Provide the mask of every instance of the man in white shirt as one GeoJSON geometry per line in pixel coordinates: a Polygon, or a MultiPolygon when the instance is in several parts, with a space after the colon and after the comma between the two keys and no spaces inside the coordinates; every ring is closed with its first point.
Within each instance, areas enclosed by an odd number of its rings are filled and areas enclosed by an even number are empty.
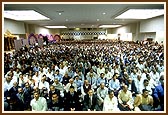
{"type": "Polygon", "coordinates": [[[117,98],[118,97],[114,96],[114,92],[113,91],[109,91],[107,96],[105,97],[103,107],[103,111],[120,111],[118,107],[118,103],[117,98]]]}
{"type": "Polygon", "coordinates": [[[6,80],[4,82],[4,91],[9,91],[13,86],[14,81],[12,79],[10,75],[9,74],[6,78],[6,80]]]}
{"type": "Polygon", "coordinates": [[[40,82],[39,85],[39,89],[43,89],[46,88],[49,92],[49,84],[46,80],[45,82],[46,78],[46,75],[42,75],[44,76],[42,77],[40,82]]]}
{"type": "Polygon", "coordinates": [[[152,88],[149,84],[149,80],[147,79],[146,78],[143,82],[143,83],[140,87],[140,92],[142,95],[142,91],[143,89],[147,89],[150,95],[154,94],[153,93],[152,88]]]}
{"type": "Polygon", "coordinates": [[[45,98],[44,97],[40,97],[39,92],[34,92],[34,99],[32,99],[30,103],[31,109],[33,111],[47,111],[47,102],[45,98]]]}
{"type": "Polygon", "coordinates": [[[141,91],[141,87],[143,84],[143,80],[139,74],[138,74],[136,79],[133,81],[135,81],[135,85],[137,89],[137,91],[140,95],[141,91]]]}
{"type": "Polygon", "coordinates": [[[108,68],[105,68],[105,73],[104,77],[108,80],[109,80],[113,77],[111,71],[110,73],[108,68]]]}

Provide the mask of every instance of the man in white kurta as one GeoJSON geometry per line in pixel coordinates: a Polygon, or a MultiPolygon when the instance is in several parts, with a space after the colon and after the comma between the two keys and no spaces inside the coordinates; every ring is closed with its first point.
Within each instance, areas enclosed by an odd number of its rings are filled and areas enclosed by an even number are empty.
{"type": "Polygon", "coordinates": [[[112,91],[110,91],[108,95],[105,97],[103,107],[103,111],[120,111],[118,107],[118,101],[116,96],[114,96],[114,92],[112,91]]]}
{"type": "Polygon", "coordinates": [[[32,111],[47,111],[47,102],[45,98],[43,97],[39,97],[39,92],[35,92],[34,95],[34,99],[31,100],[30,105],[32,109],[32,111]]]}

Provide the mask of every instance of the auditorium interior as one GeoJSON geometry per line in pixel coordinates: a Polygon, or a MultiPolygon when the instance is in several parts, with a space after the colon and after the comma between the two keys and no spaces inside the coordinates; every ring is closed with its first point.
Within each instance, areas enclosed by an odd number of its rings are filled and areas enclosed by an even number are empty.
{"type": "Polygon", "coordinates": [[[71,3],[53,2],[31,3],[27,2],[26,4],[21,2],[17,3],[3,2],[2,21],[2,32],[3,36],[2,43],[2,56],[3,60],[2,67],[2,112],[16,111],[23,112],[45,112],[49,111],[54,113],[60,111],[65,112],[69,111],[78,112],[96,112],[100,111],[105,112],[123,112],[127,111],[132,112],[152,111],[163,112],[166,110],[166,95],[166,86],[164,82],[165,74],[165,63],[166,23],[166,2],[156,2],[133,2],[129,3],[111,2],[106,3],[94,2],[89,3],[85,2],[80,3],[76,2],[71,3]]]}

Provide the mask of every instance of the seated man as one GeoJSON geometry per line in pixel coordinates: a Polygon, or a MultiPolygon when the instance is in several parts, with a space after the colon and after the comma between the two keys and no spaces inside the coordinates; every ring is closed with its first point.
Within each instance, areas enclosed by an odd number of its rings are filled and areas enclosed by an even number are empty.
{"type": "Polygon", "coordinates": [[[95,111],[97,108],[97,95],[95,94],[94,93],[92,89],[91,88],[88,92],[88,94],[84,96],[84,100],[83,103],[84,101],[83,106],[83,110],[86,111],[95,111]]]}
{"type": "Polygon", "coordinates": [[[37,91],[35,91],[34,94],[34,99],[32,99],[30,103],[31,109],[33,111],[46,111],[47,109],[47,102],[45,98],[44,97],[40,97],[40,93],[37,91]]]}
{"type": "Polygon", "coordinates": [[[120,111],[118,107],[118,103],[117,98],[118,97],[114,96],[114,91],[109,91],[107,96],[105,97],[103,107],[103,111],[120,111]]]}
{"type": "Polygon", "coordinates": [[[128,86],[126,85],[124,85],[122,90],[119,91],[118,95],[119,105],[119,109],[122,111],[131,111],[133,108],[133,106],[132,103],[133,105],[132,100],[133,100],[131,91],[128,90],[128,86]]]}
{"type": "Polygon", "coordinates": [[[105,83],[101,83],[98,89],[97,88],[97,92],[98,100],[99,110],[102,111],[103,107],[104,100],[106,96],[107,94],[108,96],[108,89],[109,88],[105,87],[105,83]]]}
{"type": "Polygon", "coordinates": [[[152,111],[153,101],[153,97],[149,95],[149,91],[147,89],[143,89],[142,93],[143,91],[143,93],[136,96],[136,97],[134,101],[134,108],[135,106],[134,111],[152,111]]]}
{"type": "Polygon", "coordinates": [[[62,99],[57,93],[53,93],[51,97],[53,98],[49,99],[48,104],[48,110],[51,111],[63,111],[64,109],[64,104],[62,99]]]}
{"type": "Polygon", "coordinates": [[[65,111],[79,111],[80,107],[79,96],[75,90],[74,86],[70,86],[69,91],[65,93],[64,101],[65,103],[65,111]]]}

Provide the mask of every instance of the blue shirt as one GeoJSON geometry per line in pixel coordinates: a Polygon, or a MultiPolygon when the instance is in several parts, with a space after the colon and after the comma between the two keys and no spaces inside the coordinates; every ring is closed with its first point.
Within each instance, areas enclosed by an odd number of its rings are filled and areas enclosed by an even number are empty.
{"type": "Polygon", "coordinates": [[[162,85],[159,85],[155,87],[154,92],[154,96],[155,98],[159,98],[160,99],[164,97],[164,89],[162,85]]]}
{"type": "Polygon", "coordinates": [[[63,77],[62,74],[58,74],[57,76],[55,73],[54,78],[55,80],[56,78],[60,81],[58,82],[61,82],[63,81],[63,77]]]}

